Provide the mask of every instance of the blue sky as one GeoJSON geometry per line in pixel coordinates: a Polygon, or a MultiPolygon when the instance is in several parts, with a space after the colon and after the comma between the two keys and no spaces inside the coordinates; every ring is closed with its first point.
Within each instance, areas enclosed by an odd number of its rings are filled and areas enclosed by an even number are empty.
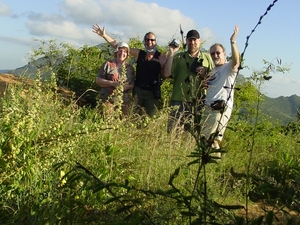
{"type": "MultiPolygon", "coordinates": [[[[179,27],[180,23],[185,34],[191,29],[197,29],[200,33],[205,48],[216,42],[224,43],[225,48],[230,49],[229,38],[236,23],[241,27],[237,42],[241,52],[245,46],[246,38],[250,33],[273,0],[220,0],[210,1],[184,0],[161,0],[157,1],[145,0],[46,0],[28,0],[24,1],[10,0],[0,0],[1,31],[0,36],[0,69],[14,69],[27,64],[31,49],[37,47],[38,42],[33,39],[46,40],[51,38],[60,41],[67,42],[75,47],[79,47],[85,44],[92,45],[102,43],[102,39],[92,32],[91,26],[96,23],[106,26],[107,33],[123,41],[128,41],[129,37],[142,37],[147,31],[153,31],[157,36],[159,45],[164,45],[174,37],[180,39],[179,27]]],[[[290,67],[290,71],[284,74],[270,74],[274,77],[263,85],[263,92],[270,97],[289,96],[295,94],[300,96],[300,69],[297,65],[298,55],[300,51],[300,32],[299,28],[300,2],[296,0],[285,1],[278,0],[262,21],[250,38],[248,47],[245,53],[245,64],[250,68],[241,70],[241,74],[248,76],[255,70],[264,68],[263,59],[276,63],[277,58],[282,59],[282,65],[290,67]]]]}

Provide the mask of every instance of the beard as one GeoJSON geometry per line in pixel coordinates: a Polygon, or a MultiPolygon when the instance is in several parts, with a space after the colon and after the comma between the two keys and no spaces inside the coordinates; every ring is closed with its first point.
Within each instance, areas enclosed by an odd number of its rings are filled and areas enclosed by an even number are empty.
{"type": "Polygon", "coordinates": [[[198,46],[194,44],[195,45],[192,44],[188,46],[188,49],[189,53],[195,53],[199,51],[199,50],[198,46]]]}
{"type": "Polygon", "coordinates": [[[213,61],[215,65],[219,65],[221,63],[221,59],[214,59],[213,61]]]}

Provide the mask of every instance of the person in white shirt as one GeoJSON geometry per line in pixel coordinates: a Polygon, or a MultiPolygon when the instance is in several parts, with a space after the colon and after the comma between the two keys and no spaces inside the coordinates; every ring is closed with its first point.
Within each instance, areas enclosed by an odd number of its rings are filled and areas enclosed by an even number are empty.
{"type": "MultiPolygon", "coordinates": [[[[239,28],[236,24],[233,34],[230,38],[231,52],[231,58],[228,62],[226,58],[226,53],[225,49],[223,45],[219,43],[213,44],[210,48],[210,54],[213,61],[215,65],[215,67],[208,77],[207,83],[208,87],[205,99],[205,108],[203,116],[203,126],[201,131],[201,135],[205,137],[208,142],[212,144],[211,147],[218,149],[220,148],[220,142],[222,141],[224,133],[232,112],[234,97],[234,89],[236,78],[240,64],[240,57],[236,42],[236,38],[238,34],[239,28]]],[[[217,156],[221,157],[221,153],[217,156]]]]}

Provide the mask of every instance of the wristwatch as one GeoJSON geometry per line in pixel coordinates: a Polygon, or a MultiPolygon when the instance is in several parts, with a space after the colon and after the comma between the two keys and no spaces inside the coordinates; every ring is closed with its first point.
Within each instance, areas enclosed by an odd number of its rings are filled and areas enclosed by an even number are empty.
{"type": "Polygon", "coordinates": [[[232,43],[230,44],[235,44],[237,42],[234,40],[230,42],[232,43]]]}

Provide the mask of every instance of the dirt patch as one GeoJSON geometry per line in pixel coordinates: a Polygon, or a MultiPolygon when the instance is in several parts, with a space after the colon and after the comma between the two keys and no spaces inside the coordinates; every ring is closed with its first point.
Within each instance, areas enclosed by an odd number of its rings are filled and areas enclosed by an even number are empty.
{"type": "Polygon", "coordinates": [[[23,79],[14,75],[10,74],[0,74],[0,96],[4,96],[3,95],[7,88],[10,84],[22,84],[33,85],[33,80],[27,79],[23,79]]]}
{"type": "MultiPolygon", "coordinates": [[[[257,204],[253,203],[248,206],[248,218],[252,220],[260,217],[263,216],[265,221],[266,216],[269,212],[273,211],[273,223],[271,224],[278,225],[285,225],[287,224],[298,225],[300,224],[300,220],[299,213],[296,211],[284,208],[281,208],[281,210],[279,210],[272,206],[261,203],[257,203],[257,204]],[[289,218],[292,222],[293,223],[288,223],[289,218]]],[[[241,217],[246,218],[246,212],[245,210],[241,210],[236,214],[241,217]]]]}
{"type": "MultiPolygon", "coordinates": [[[[20,77],[12,74],[1,74],[0,72],[0,97],[2,97],[7,89],[9,85],[15,85],[13,84],[22,85],[29,86],[29,87],[34,85],[34,80],[20,77]]],[[[66,99],[70,99],[74,96],[74,92],[71,91],[67,89],[62,88],[58,88],[56,92],[66,99]]]]}

